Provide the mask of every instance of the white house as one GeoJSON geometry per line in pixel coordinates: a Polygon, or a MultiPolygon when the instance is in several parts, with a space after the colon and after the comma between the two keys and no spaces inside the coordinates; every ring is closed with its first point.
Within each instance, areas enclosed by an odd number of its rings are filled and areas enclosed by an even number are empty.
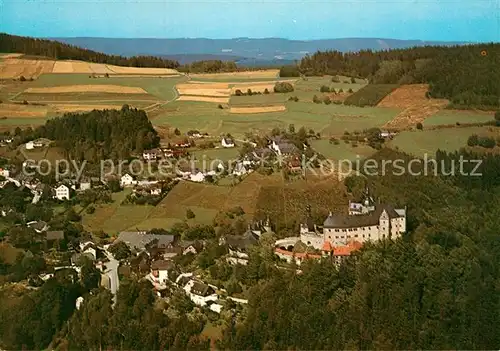
{"type": "Polygon", "coordinates": [[[234,142],[231,138],[223,137],[221,141],[221,145],[226,148],[231,148],[235,146],[234,142]]]}
{"type": "Polygon", "coordinates": [[[127,174],[122,175],[120,181],[121,186],[124,187],[130,186],[135,184],[135,182],[133,178],[130,174],[126,173],[127,174]]]}
{"type": "Polygon", "coordinates": [[[206,306],[209,301],[215,302],[219,299],[213,287],[199,281],[193,279],[188,282],[183,288],[186,293],[195,304],[201,306],[206,306]]]}
{"type": "Polygon", "coordinates": [[[1,168],[0,169],[0,175],[6,178],[9,178],[10,177],[10,173],[9,170],[1,168]]]}
{"type": "Polygon", "coordinates": [[[25,144],[25,148],[28,150],[30,150],[34,149],[35,145],[34,147],[34,143],[33,141],[29,141],[29,142],[25,144]]]}
{"type": "Polygon", "coordinates": [[[202,172],[198,172],[194,174],[190,174],[189,179],[194,182],[203,182],[205,180],[205,176],[202,172]]]}
{"type": "Polygon", "coordinates": [[[93,259],[96,260],[97,256],[97,251],[94,243],[90,241],[86,241],[88,242],[83,242],[79,245],[81,253],[84,254],[92,255],[93,259]]]}
{"type": "Polygon", "coordinates": [[[55,188],[55,196],[53,196],[59,200],[69,200],[70,196],[70,190],[66,185],[62,184],[55,188]]]}
{"type": "Polygon", "coordinates": [[[151,274],[154,282],[163,285],[165,285],[169,279],[168,276],[168,270],[172,270],[174,267],[174,265],[172,261],[162,260],[157,260],[159,261],[154,261],[151,265],[151,274]]]}
{"type": "Polygon", "coordinates": [[[244,165],[243,163],[239,162],[236,166],[232,173],[232,174],[236,176],[240,176],[244,175],[248,173],[248,171],[244,165]]]}

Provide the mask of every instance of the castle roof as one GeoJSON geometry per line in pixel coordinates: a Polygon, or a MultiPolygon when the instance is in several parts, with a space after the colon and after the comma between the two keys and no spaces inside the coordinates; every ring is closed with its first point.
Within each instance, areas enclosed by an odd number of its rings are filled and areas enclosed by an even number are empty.
{"type": "Polygon", "coordinates": [[[378,204],[373,211],[367,214],[361,215],[334,215],[330,213],[326,219],[323,224],[324,228],[352,228],[370,226],[378,225],[379,223],[380,217],[384,210],[385,210],[390,219],[402,217],[396,211],[392,206],[385,204],[378,204]]]}

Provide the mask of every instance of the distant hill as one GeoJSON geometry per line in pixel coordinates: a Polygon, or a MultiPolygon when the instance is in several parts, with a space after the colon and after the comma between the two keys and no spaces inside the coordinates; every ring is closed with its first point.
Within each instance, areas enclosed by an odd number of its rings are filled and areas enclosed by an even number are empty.
{"type": "Polygon", "coordinates": [[[185,38],[174,39],[128,38],[91,38],[79,37],[75,38],[51,38],[55,40],[108,54],[128,56],[141,55],[148,55],[170,57],[174,55],[183,55],[186,60],[191,60],[188,55],[214,55],[229,56],[232,61],[235,56],[250,59],[256,59],[268,62],[286,60],[299,60],[308,53],[312,54],[317,51],[334,50],[343,52],[356,51],[367,49],[376,50],[392,49],[431,45],[448,45],[466,44],[462,42],[447,42],[369,38],[350,38],[315,40],[304,41],[275,38],[254,39],[250,38],[218,39],[197,38],[193,39],[185,38]]]}
{"type": "Polygon", "coordinates": [[[161,58],[169,60],[177,61],[180,65],[189,64],[199,61],[209,61],[213,60],[232,61],[238,62],[245,59],[244,57],[228,55],[206,54],[174,54],[170,55],[160,55],[161,58]]]}

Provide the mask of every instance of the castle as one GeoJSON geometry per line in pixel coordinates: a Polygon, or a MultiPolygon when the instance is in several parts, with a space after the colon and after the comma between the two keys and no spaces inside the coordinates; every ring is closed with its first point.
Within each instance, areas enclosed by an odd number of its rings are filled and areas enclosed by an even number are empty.
{"type": "Polygon", "coordinates": [[[313,246],[316,249],[321,250],[325,247],[333,247],[349,245],[354,242],[363,243],[369,241],[376,241],[388,238],[394,239],[400,237],[406,230],[406,208],[402,209],[395,209],[391,206],[387,204],[376,204],[366,189],[364,199],[361,203],[349,202],[349,215],[335,215],[330,212],[323,224],[322,229],[314,224],[310,215],[310,208],[306,223],[301,224],[300,229],[300,240],[309,246],[313,246]]]}

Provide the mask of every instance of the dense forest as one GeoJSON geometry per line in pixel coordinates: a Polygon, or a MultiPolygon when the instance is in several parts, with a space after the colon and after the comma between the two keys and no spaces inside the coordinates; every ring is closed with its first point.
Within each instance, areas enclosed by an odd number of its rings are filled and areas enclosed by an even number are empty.
{"type": "MultiPolygon", "coordinates": [[[[408,206],[408,235],[395,242],[388,241],[366,246],[337,270],[327,262],[310,264],[300,267],[303,273],[299,275],[281,270],[251,289],[247,318],[232,329],[227,329],[223,345],[226,349],[495,349],[500,345],[500,335],[498,331],[500,300],[500,240],[498,234],[500,223],[500,183],[497,176],[500,171],[500,156],[487,156],[480,169],[482,177],[460,176],[397,176],[369,177],[368,181],[373,192],[384,201],[408,206]]],[[[448,170],[452,160],[475,159],[477,155],[461,153],[448,154],[439,151],[437,159],[443,160],[448,170]]],[[[351,191],[360,193],[365,185],[365,178],[355,177],[347,180],[351,191]]],[[[384,149],[375,158],[412,160],[408,156],[384,149]]]]}
{"type": "Polygon", "coordinates": [[[196,61],[179,67],[179,71],[189,73],[208,73],[229,72],[233,72],[238,70],[237,64],[233,61],[209,60],[205,60],[201,61],[196,61]]]}
{"type": "Polygon", "coordinates": [[[170,68],[174,69],[179,67],[179,62],[152,56],[142,56],[126,57],[106,54],[89,50],[55,41],[42,39],[10,35],[5,33],[0,33],[0,52],[7,53],[22,53],[28,55],[33,55],[51,58],[59,60],[78,60],[122,66],[144,67],[170,68]]]}
{"type": "Polygon", "coordinates": [[[141,154],[143,150],[159,146],[159,138],[145,112],[125,105],[119,110],[96,110],[86,113],[69,113],[59,118],[48,120],[46,124],[35,129],[31,136],[33,138],[47,138],[53,140],[68,153],[68,157],[79,161],[86,160],[92,162],[97,162],[104,159],[127,159],[133,151],[141,154]]]}
{"type": "Polygon", "coordinates": [[[318,52],[310,56],[304,57],[296,67],[283,67],[280,72],[281,76],[316,75],[344,75],[368,79],[373,84],[399,84],[430,83],[430,97],[449,99],[455,107],[491,108],[500,106],[500,44],[476,44],[472,45],[447,47],[429,46],[373,52],[369,50],[352,53],[343,53],[335,51],[318,52]]]}

